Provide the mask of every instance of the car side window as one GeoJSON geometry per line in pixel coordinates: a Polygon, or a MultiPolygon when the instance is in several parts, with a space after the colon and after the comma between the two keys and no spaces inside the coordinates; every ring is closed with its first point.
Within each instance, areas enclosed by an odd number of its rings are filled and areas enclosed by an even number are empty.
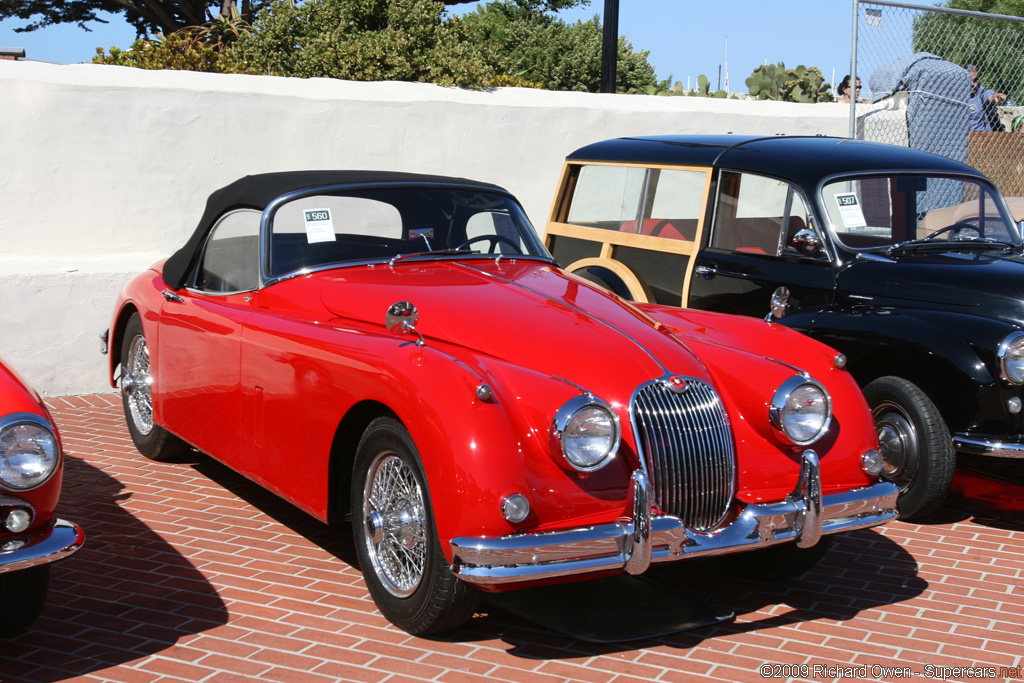
{"type": "Polygon", "coordinates": [[[676,169],[648,168],[618,166],[588,165],[580,169],[567,219],[570,224],[685,241],[694,239],[703,201],[706,176],[705,172],[676,169]]]}
{"type": "Polygon", "coordinates": [[[720,175],[713,231],[710,242],[710,247],[734,251],[768,255],[797,254],[791,246],[795,235],[800,231],[811,227],[811,215],[801,194],[785,181],[749,173],[723,171],[720,175]]]}
{"type": "Polygon", "coordinates": [[[198,290],[217,293],[240,292],[254,290],[259,286],[258,243],[261,212],[249,209],[243,209],[230,212],[221,217],[213,229],[206,243],[197,273],[195,285],[198,290]]]}

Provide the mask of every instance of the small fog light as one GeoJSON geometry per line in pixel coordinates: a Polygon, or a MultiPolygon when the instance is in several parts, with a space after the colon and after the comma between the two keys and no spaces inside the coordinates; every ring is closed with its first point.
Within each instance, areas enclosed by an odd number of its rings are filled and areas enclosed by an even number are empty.
{"type": "Polygon", "coordinates": [[[864,453],[861,458],[861,470],[870,476],[875,477],[879,475],[883,467],[883,459],[881,453],[877,450],[872,449],[864,453]]]}
{"type": "Polygon", "coordinates": [[[530,506],[527,499],[524,495],[516,493],[506,497],[502,500],[501,510],[503,517],[508,521],[514,523],[519,523],[526,519],[530,512],[530,506]]]}
{"type": "Polygon", "coordinates": [[[4,523],[5,528],[9,531],[15,533],[19,533],[25,531],[29,526],[31,522],[31,514],[27,511],[23,509],[13,509],[7,516],[4,523]]]}
{"type": "Polygon", "coordinates": [[[1022,406],[1022,402],[1020,398],[1016,397],[1012,397],[1007,400],[1007,405],[1008,411],[1012,414],[1020,414],[1022,406]]]}

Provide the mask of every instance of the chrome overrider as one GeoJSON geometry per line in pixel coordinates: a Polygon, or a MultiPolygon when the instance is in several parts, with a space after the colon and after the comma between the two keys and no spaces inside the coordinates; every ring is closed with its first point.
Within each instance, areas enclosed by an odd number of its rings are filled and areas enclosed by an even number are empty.
{"type": "Polygon", "coordinates": [[[953,436],[953,446],[955,450],[967,454],[1006,458],[1024,458],[1024,445],[1018,436],[1006,441],[1003,437],[968,436],[959,434],[953,436]]]}
{"type": "Polygon", "coordinates": [[[630,484],[631,514],[612,523],[553,532],[516,534],[500,537],[459,537],[451,540],[454,558],[451,570],[460,578],[474,585],[496,585],[619,569],[635,575],[644,573],[653,563],[757,549],[782,542],[794,542],[801,547],[812,547],[822,535],[871,527],[897,518],[898,487],[886,481],[842,493],[823,495],[817,454],[812,450],[803,451],[800,477],[794,492],[779,502],[747,505],[737,519],[724,528],[703,534],[687,528],[677,516],[652,513],[650,484],[647,474],[641,470],[633,471],[630,484]]]}
{"type": "Polygon", "coordinates": [[[77,524],[57,518],[53,526],[36,531],[0,538],[0,574],[21,570],[67,558],[79,549],[84,542],[84,532],[77,524]]]}

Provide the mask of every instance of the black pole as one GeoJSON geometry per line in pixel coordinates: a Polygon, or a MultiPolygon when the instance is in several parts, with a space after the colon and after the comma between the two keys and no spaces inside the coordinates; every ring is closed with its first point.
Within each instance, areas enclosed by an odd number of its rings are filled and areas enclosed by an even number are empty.
{"type": "Polygon", "coordinates": [[[601,93],[612,93],[616,92],[617,68],[618,29],[619,0],[604,0],[604,16],[602,58],[601,93]]]}

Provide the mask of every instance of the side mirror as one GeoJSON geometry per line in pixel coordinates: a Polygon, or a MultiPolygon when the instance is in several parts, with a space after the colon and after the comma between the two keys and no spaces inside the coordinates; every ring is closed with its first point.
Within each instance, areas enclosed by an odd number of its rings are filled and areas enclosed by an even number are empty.
{"type": "Polygon", "coordinates": [[[401,301],[393,304],[389,307],[385,317],[385,325],[389,333],[396,336],[417,335],[416,345],[421,346],[425,343],[422,335],[417,331],[416,326],[418,319],[418,311],[412,303],[407,301],[401,301]]]}
{"type": "Polygon", "coordinates": [[[785,287],[778,287],[772,294],[770,302],[770,312],[765,318],[765,322],[772,322],[773,319],[780,319],[784,317],[788,310],[790,299],[790,291],[785,287]]]}
{"type": "Polygon", "coordinates": [[[819,253],[821,248],[821,242],[817,234],[812,229],[804,228],[795,233],[791,241],[790,245],[798,252],[805,255],[813,255],[819,253]]]}

